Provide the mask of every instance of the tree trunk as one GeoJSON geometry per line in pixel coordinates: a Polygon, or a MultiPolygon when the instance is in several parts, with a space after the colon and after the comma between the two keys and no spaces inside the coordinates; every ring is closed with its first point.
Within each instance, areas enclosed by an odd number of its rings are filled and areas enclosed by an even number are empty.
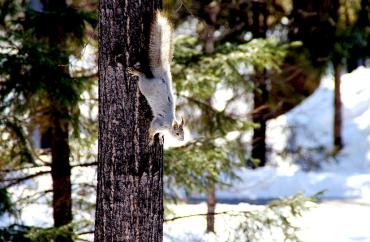
{"type": "MultiPolygon", "coordinates": [[[[54,96],[50,96],[51,110],[51,115],[50,119],[51,135],[50,139],[51,143],[51,170],[53,193],[53,202],[52,200],[53,212],[54,226],[58,227],[72,223],[72,205],[71,182],[71,168],[69,159],[70,155],[69,140],[69,127],[67,117],[69,117],[69,108],[62,104],[58,100],[58,98],[54,96]]],[[[65,27],[63,22],[59,22],[55,31],[48,33],[49,47],[51,49],[55,48],[53,54],[61,61],[60,66],[68,66],[69,61],[68,57],[63,48],[66,40],[65,31],[65,27]]],[[[52,12],[61,12],[66,11],[67,5],[65,0],[55,0],[53,1],[45,1],[43,6],[45,11],[52,12]]],[[[48,76],[51,82],[59,82],[63,77],[59,75],[69,75],[67,69],[63,72],[59,73],[56,72],[48,76]]],[[[66,242],[72,242],[72,229],[70,232],[57,237],[55,241],[66,242]]]]}
{"type": "Polygon", "coordinates": [[[211,184],[213,185],[209,185],[207,195],[207,227],[206,231],[207,233],[212,232],[214,233],[215,231],[215,217],[216,199],[216,191],[215,184],[211,184]]]}
{"type": "MultiPolygon", "coordinates": [[[[215,49],[214,46],[215,39],[214,38],[214,34],[216,27],[217,16],[220,10],[219,2],[212,1],[212,2],[204,6],[204,10],[206,14],[205,19],[207,25],[204,32],[204,50],[207,55],[212,55],[215,49]]],[[[206,231],[207,233],[211,232],[215,233],[215,226],[214,228],[215,220],[216,194],[216,187],[214,183],[208,184],[207,193],[207,220],[206,231]]],[[[205,115],[211,119],[212,119],[211,114],[207,109],[205,115]]],[[[212,136],[212,130],[207,130],[206,133],[207,136],[212,136]]],[[[211,106],[211,97],[206,102],[211,106]]]]}
{"type": "MultiPolygon", "coordinates": [[[[51,165],[51,169],[53,192],[53,202],[52,200],[53,210],[54,226],[58,227],[72,223],[72,208],[71,185],[71,169],[69,161],[70,151],[68,140],[68,123],[62,123],[60,119],[60,114],[56,113],[53,118],[52,123],[51,152],[52,160],[51,165]]],[[[68,242],[72,241],[71,234],[66,234],[62,237],[58,237],[55,241],[68,242]]]]}
{"type": "Polygon", "coordinates": [[[252,122],[258,124],[259,126],[253,129],[252,146],[252,150],[251,155],[254,160],[248,165],[253,168],[261,167],[265,166],[266,162],[266,126],[267,128],[266,122],[266,118],[268,114],[267,103],[268,105],[268,94],[265,82],[265,77],[263,73],[256,73],[254,80],[255,87],[253,92],[254,108],[252,115],[252,122]],[[255,159],[259,161],[258,163],[254,162],[255,159]]]}
{"type": "Polygon", "coordinates": [[[341,135],[342,127],[342,109],[341,96],[340,85],[341,81],[340,76],[340,72],[341,68],[339,64],[334,64],[334,81],[335,85],[334,92],[334,124],[333,128],[334,140],[334,147],[335,151],[339,151],[343,148],[342,133],[341,135]]]}
{"type": "Polygon", "coordinates": [[[147,62],[150,24],[155,10],[161,7],[161,1],[157,0],[137,1],[123,1],[101,0],[99,7],[99,125],[98,152],[98,178],[95,232],[95,241],[163,241],[163,147],[159,144],[157,135],[153,146],[148,145],[148,131],[152,117],[150,109],[145,98],[140,94],[136,79],[127,74],[127,67],[132,66],[137,62],[141,63],[143,68],[148,69],[147,62]]]}
{"type": "MultiPolygon", "coordinates": [[[[253,161],[248,161],[247,165],[253,168],[261,167],[265,166],[266,162],[266,124],[268,112],[268,94],[266,82],[265,77],[265,70],[258,70],[259,68],[255,68],[254,85],[253,97],[254,103],[254,107],[252,115],[252,119],[254,123],[258,124],[259,126],[253,129],[252,148],[251,154],[253,161]],[[254,162],[258,159],[258,163],[254,162]]],[[[254,38],[266,38],[267,24],[268,12],[266,2],[260,1],[255,1],[252,6],[253,16],[253,26],[252,30],[254,38]]]]}

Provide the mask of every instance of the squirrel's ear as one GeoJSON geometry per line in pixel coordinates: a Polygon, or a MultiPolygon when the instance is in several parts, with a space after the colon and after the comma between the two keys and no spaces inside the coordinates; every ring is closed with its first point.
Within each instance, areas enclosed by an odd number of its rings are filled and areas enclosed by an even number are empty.
{"type": "Polygon", "coordinates": [[[176,129],[178,128],[178,124],[175,120],[172,125],[173,128],[176,129]]]}
{"type": "Polygon", "coordinates": [[[183,117],[181,117],[181,122],[180,126],[183,126],[185,123],[185,121],[183,117]]]}

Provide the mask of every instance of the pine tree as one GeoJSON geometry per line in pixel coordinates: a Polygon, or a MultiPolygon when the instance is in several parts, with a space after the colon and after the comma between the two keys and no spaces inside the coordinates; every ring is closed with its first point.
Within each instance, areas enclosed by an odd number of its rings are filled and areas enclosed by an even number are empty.
{"type": "MultiPolygon", "coordinates": [[[[3,81],[0,87],[0,108],[1,112],[0,123],[1,127],[12,139],[10,145],[1,144],[5,151],[2,156],[6,161],[5,167],[15,167],[15,172],[27,168],[49,167],[52,178],[52,202],[54,223],[54,227],[64,227],[72,222],[72,204],[71,181],[70,151],[69,140],[71,127],[77,129],[76,120],[78,120],[77,104],[80,96],[87,84],[84,78],[73,77],[69,69],[69,57],[82,48],[86,20],[89,21],[90,15],[67,4],[65,0],[41,2],[33,1],[28,2],[18,1],[3,1],[2,6],[1,27],[5,37],[4,41],[8,51],[1,54],[1,76],[3,81]],[[31,133],[37,126],[41,127],[41,132],[50,131],[50,149],[51,163],[41,162],[38,156],[40,151],[35,150],[30,140],[31,133]],[[21,146],[17,145],[19,141],[21,146]]],[[[49,173],[49,171],[43,171],[33,174],[7,179],[5,186],[9,187],[38,176],[49,173]]],[[[71,227],[63,234],[59,234],[55,239],[59,241],[72,241],[72,234],[71,227]]]]}

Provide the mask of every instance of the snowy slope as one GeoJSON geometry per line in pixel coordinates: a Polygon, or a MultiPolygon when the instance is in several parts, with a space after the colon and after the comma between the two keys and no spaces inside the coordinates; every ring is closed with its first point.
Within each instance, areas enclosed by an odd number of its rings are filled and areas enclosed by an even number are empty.
{"type": "MultiPolygon", "coordinates": [[[[254,199],[258,201],[292,195],[298,192],[303,192],[309,196],[325,189],[323,202],[303,214],[303,217],[296,220],[296,224],[300,229],[299,238],[307,242],[370,242],[370,224],[367,217],[370,212],[370,88],[370,68],[361,67],[351,73],[342,75],[343,129],[343,134],[345,146],[335,159],[329,156],[313,154],[312,157],[320,159],[321,169],[307,172],[292,162],[293,156],[282,157],[275,154],[271,155],[272,164],[260,169],[254,170],[244,169],[238,173],[242,180],[226,190],[216,192],[219,200],[237,201],[254,199]]],[[[268,145],[276,151],[291,146],[300,146],[304,150],[315,149],[315,147],[325,147],[324,152],[332,150],[333,92],[333,78],[328,74],[314,94],[288,113],[268,123],[268,145]],[[294,137],[292,138],[291,128],[294,128],[294,137]]],[[[165,242],[186,242],[195,241],[214,242],[229,241],[229,236],[241,221],[236,217],[231,218],[223,215],[218,215],[215,222],[216,234],[208,235],[204,233],[206,226],[206,219],[202,216],[183,219],[173,222],[169,222],[164,225],[165,242]]],[[[205,203],[192,205],[186,204],[173,207],[176,215],[182,215],[204,213],[208,210],[205,203]]],[[[242,203],[233,205],[217,203],[216,212],[238,210],[246,207],[251,208],[257,208],[262,206],[242,203]]],[[[284,241],[282,237],[274,232],[265,236],[260,242],[284,241]]]]}
{"type": "MultiPolygon", "coordinates": [[[[217,194],[220,199],[234,197],[240,199],[274,198],[291,195],[300,191],[310,195],[320,191],[325,190],[324,198],[333,198],[370,199],[370,68],[361,67],[351,73],[342,75],[342,82],[341,86],[343,107],[343,125],[344,149],[334,158],[326,155],[316,156],[322,169],[308,172],[303,171],[299,166],[292,164],[292,158],[272,155],[271,159],[275,165],[271,165],[254,171],[245,169],[238,174],[243,180],[225,191],[221,191],[217,194]]],[[[333,98],[333,77],[329,75],[323,79],[319,88],[308,98],[295,108],[286,114],[270,121],[268,125],[267,142],[274,150],[280,150],[284,147],[299,146],[308,153],[316,153],[307,149],[323,146],[328,154],[332,148],[333,98]],[[292,127],[294,131],[293,139],[291,133],[292,127]]]]}

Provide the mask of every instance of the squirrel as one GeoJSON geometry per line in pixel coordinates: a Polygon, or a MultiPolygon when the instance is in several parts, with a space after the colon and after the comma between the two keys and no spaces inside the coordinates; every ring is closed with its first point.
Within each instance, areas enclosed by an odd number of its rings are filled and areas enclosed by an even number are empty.
{"type": "MultiPolygon", "coordinates": [[[[172,61],[173,53],[172,39],[173,37],[173,29],[168,19],[161,11],[157,11],[151,24],[150,29],[149,52],[149,66],[153,76],[149,78],[143,73],[132,67],[127,68],[128,73],[138,77],[138,85],[141,92],[145,97],[148,102],[153,114],[153,118],[151,122],[149,133],[150,144],[153,144],[154,136],[164,130],[168,130],[174,137],[181,141],[184,141],[184,132],[183,128],[185,119],[181,118],[181,122],[177,121],[175,115],[175,99],[173,94],[171,70],[170,69],[170,62],[172,61]]],[[[163,133],[159,140],[162,145],[163,143],[163,133]]]]}

